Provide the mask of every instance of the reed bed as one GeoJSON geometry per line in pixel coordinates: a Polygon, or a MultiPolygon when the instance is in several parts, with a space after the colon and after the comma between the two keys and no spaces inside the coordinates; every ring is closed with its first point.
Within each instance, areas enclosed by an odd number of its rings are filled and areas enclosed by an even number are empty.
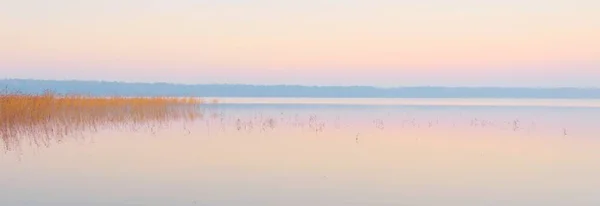
{"type": "Polygon", "coordinates": [[[87,131],[96,131],[101,128],[129,128],[133,129],[144,127],[152,129],[157,126],[175,120],[192,120],[202,116],[198,108],[202,100],[195,98],[145,97],[97,97],[78,95],[58,95],[48,91],[42,94],[25,94],[17,92],[4,92],[0,94],[0,136],[6,150],[11,150],[19,146],[24,138],[32,141],[30,142],[37,145],[47,145],[53,140],[61,141],[63,137],[87,131]]]}

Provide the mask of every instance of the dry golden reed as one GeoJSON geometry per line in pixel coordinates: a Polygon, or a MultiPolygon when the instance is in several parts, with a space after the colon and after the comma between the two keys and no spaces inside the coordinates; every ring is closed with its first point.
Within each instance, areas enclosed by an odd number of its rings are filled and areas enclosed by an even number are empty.
{"type": "Polygon", "coordinates": [[[4,149],[9,150],[19,146],[26,137],[34,144],[41,145],[46,145],[53,139],[59,141],[64,137],[74,133],[86,131],[94,131],[99,128],[132,127],[151,126],[173,120],[192,120],[202,116],[197,106],[203,102],[196,98],[144,97],[97,97],[77,95],[58,95],[51,92],[46,92],[42,94],[25,94],[17,92],[6,92],[0,93],[0,136],[4,145],[4,149]]]}

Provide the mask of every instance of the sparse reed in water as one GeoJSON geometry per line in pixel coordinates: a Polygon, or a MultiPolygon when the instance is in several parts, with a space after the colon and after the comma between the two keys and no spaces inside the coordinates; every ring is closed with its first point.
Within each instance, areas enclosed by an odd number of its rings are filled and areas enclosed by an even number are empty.
{"type": "Polygon", "coordinates": [[[74,133],[97,129],[101,127],[118,127],[129,126],[134,127],[155,125],[173,120],[192,120],[202,116],[197,106],[203,102],[199,98],[146,97],[97,97],[78,95],[58,95],[48,91],[42,94],[25,94],[17,92],[9,92],[5,91],[0,94],[0,136],[6,150],[10,150],[18,146],[24,137],[29,137],[33,144],[47,144],[53,139],[58,140],[67,135],[74,133]]]}

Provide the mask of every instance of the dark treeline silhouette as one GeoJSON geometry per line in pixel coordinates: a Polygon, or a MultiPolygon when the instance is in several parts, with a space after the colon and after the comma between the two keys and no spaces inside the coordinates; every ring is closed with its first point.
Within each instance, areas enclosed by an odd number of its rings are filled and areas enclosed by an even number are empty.
{"type": "Polygon", "coordinates": [[[187,96],[210,97],[299,97],[364,98],[558,98],[581,99],[595,99],[600,98],[600,88],[514,88],[492,87],[409,87],[381,88],[366,86],[304,86],[282,85],[250,85],[228,84],[205,84],[193,85],[162,83],[133,83],[98,81],[53,80],[5,79],[0,81],[1,87],[26,93],[41,93],[48,89],[60,94],[78,94],[98,96],[187,96]]]}

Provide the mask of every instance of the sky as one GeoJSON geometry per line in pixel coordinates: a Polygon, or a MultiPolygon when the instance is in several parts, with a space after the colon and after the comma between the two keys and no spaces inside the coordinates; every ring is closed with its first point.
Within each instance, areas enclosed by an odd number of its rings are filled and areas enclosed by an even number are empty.
{"type": "Polygon", "coordinates": [[[316,0],[291,1],[281,0],[118,0],[89,1],[71,0],[0,0],[0,78],[66,79],[141,82],[166,82],[192,84],[219,83],[327,85],[366,85],[384,87],[409,86],[594,87],[600,86],[600,0],[516,0],[494,1],[468,0],[332,0],[328,1],[316,0]]]}

